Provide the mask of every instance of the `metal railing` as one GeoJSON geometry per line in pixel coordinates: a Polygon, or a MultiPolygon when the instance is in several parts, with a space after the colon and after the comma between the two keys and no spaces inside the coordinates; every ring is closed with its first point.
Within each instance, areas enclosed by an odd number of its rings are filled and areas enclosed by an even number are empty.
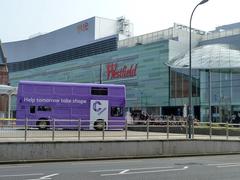
{"type": "MultiPolygon", "coordinates": [[[[77,119],[73,120],[53,119],[45,120],[41,120],[46,123],[41,124],[32,119],[25,119],[16,121],[12,120],[0,120],[0,141],[4,142],[15,141],[94,141],[117,140],[148,140],[183,139],[188,139],[188,134],[187,130],[188,126],[187,121],[183,119],[174,120],[168,119],[146,120],[136,120],[129,124],[128,121],[110,121],[98,125],[86,120],[77,119]],[[95,126],[98,130],[94,130],[95,126]]],[[[193,122],[192,139],[208,139],[213,140],[217,139],[230,140],[240,140],[240,124],[220,123],[198,122],[193,122]]]]}
{"type": "Polygon", "coordinates": [[[238,35],[240,34],[240,28],[237,28],[228,30],[220,31],[211,32],[203,36],[202,37],[202,41],[210,40],[220,38],[231,36],[238,35]]]}
{"type": "Polygon", "coordinates": [[[177,31],[177,28],[176,30],[173,28],[168,28],[170,29],[166,29],[159,31],[146,34],[121,40],[118,43],[118,48],[131,47],[142,44],[146,44],[155,42],[157,41],[169,39],[174,37],[174,30],[177,31]]]}

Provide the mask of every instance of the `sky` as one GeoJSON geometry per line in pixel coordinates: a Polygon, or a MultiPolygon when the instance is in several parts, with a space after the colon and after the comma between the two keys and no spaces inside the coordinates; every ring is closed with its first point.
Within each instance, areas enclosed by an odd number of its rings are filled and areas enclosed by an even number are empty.
{"type": "MultiPolygon", "coordinates": [[[[75,23],[91,17],[96,16],[112,19],[122,16],[129,20],[134,26],[134,36],[140,35],[144,34],[169,28],[175,23],[177,23],[189,26],[189,21],[191,13],[194,8],[201,0],[0,0],[0,38],[2,42],[7,42],[27,39],[31,36],[38,33],[47,33],[75,23]]],[[[239,0],[208,0],[210,1],[198,7],[195,12],[192,21],[192,27],[195,28],[206,31],[214,30],[218,26],[239,22],[240,22],[239,8],[240,2],[239,0]]]]}

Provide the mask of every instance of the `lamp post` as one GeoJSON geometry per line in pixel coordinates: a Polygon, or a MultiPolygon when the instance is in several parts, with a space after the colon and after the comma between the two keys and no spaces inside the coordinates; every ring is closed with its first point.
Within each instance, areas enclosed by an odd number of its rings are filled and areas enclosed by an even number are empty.
{"type": "Polygon", "coordinates": [[[99,69],[100,67],[99,72],[99,84],[102,84],[102,64],[100,64],[99,69]]]}
{"type": "Polygon", "coordinates": [[[188,135],[190,140],[191,138],[192,132],[191,134],[192,128],[192,123],[193,119],[191,118],[193,118],[192,111],[192,70],[191,53],[191,48],[192,50],[191,43],[191,33],[192,27],[191,29],[192,18],[195,11],[198,6],[203,4],[209,1],[207,0],[202,0],[201,2],[196,5],[191,14],[190,20],[189,39],[189,107],[188,124],[188,135]]]}

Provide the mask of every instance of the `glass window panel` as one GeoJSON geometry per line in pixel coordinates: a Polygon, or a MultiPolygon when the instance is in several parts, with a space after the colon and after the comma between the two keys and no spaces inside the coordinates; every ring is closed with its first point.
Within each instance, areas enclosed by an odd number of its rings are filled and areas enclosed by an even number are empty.
{"type": "Polygon", "coordinates": [[[218,72],[212,72],[211,75],[211,91],[212,97],[211,101],[212,103],[219,104],[220,102],[220,73],[218,72]]]}
{"type": "Polygon", "coordinates": [[[224,72],[222,73],[221,74],[221,97],[224,97],[225,100],[228,100],[226,99],[230,100],[230,96],[231,92],[230,94],[231,88],[230,89],[231,85],[230,72],[224,72]]]}
{"type": "Polygon", "coordinates": [[[201,71],[201,85],[200,83],[201,91],[201,96],[200,94],[201,99],[201,103],[208,103],[209,89],[209,82],[208,80],[209,76],[208,78],[209,72],[208,74],[207,70],[203,70],[205,71],[201,71]]]}
{"type": "Polygon", "coordinates": [[[240,72],[236,71],[233,71],[232,74],[232,103],[239,103],[240,101],[240,72]]]}

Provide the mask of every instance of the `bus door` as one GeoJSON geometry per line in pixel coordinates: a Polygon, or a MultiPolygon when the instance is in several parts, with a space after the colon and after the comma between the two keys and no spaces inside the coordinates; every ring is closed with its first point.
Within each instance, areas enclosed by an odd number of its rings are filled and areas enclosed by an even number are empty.
{"type": "Polygon", "coordinates": [[[37,120],[41,119],[45,119],[49,121],[50,125],[51,123],[52,112],[52,108],[49,106],[40,106],[42,105],[36,107],[37,113],[37,118],[38,118],[37,120]]]}
{"type": "Polygon", "coordinates": [[[108,116],[109,112],[108,107],[108,100],[91,100],[90,111],[90,129],[102,130],[101,129],[101,127],[104,122],[105,129],[109,128],[108,127],[108,116]]]}
{"type": "Polygon", "coordinates": [[[28,119],[27,118],[28,123],[26,124],[31,125],[35,125],[36,118],[37,116],[36,117],[37,106],[28,106],[30,107],[26,109],[26,116],[28,119]]]}

